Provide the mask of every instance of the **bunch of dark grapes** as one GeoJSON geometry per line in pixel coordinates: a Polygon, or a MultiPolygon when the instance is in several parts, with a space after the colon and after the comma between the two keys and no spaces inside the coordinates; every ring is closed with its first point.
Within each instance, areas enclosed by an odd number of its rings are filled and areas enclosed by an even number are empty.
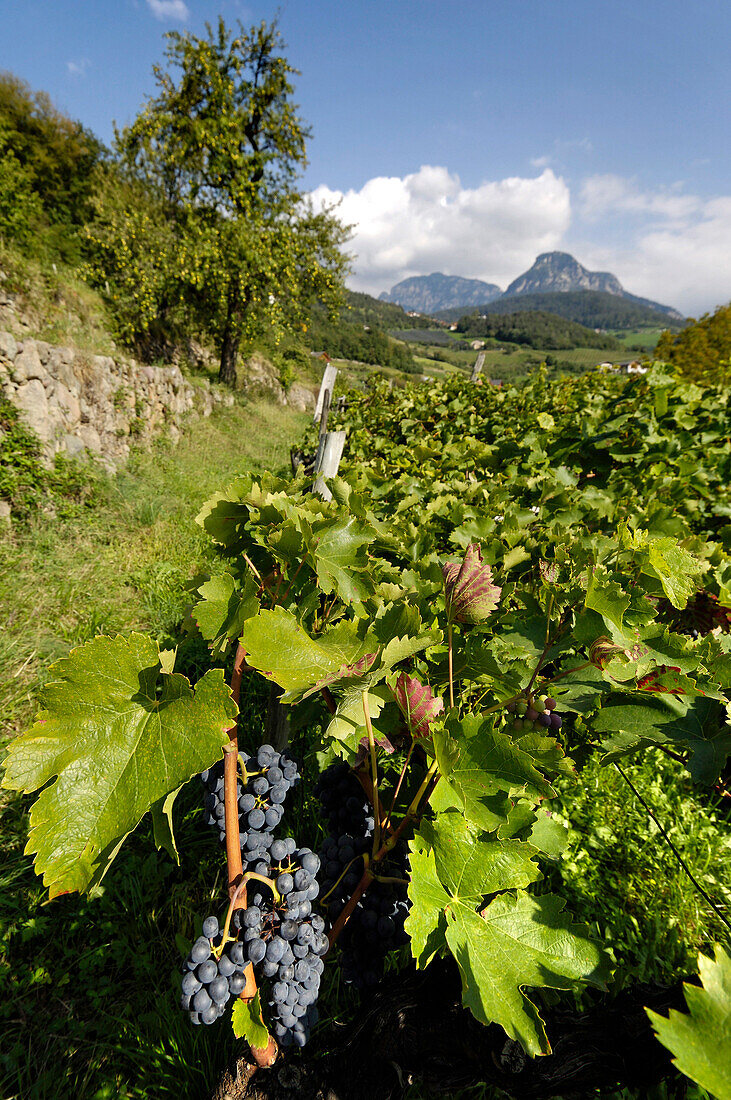
{"type": "MultiPolygon", "coordinates": [[[[363,855],[372,849],[374,822],[371,808],[357,779],[347,764],[338,763],[330,766],[322,773],[316,791],[325,812],[331,834],[321,848],[321,889],[330,920],[334,923],[360,881],[365,867],[363,855]]],[[[385,958],[389,951],[408,941],[403,925],[408,909],[405,886],[374,881],[360,898],[339,939],[341,968],[344,981],[360,989],[375,987],[382,978],[385,958]]],[[[389,859],[377,868],[386,877],[403,877],[406,860],[406,847],[399,844],[389,855],[389,859]]]]}
{"type": "MultiPolygon", "coordinates": [[[[316,1005],[323,966],[322,956],[329,950],[324,918],[311,909],[319,894],[317,875],[321,860],[308,848],[298,848],[293,838],[274,839],[273,832],[282,820],[284,799],[300,777],[297,766],[286,752],[278,753],[269,745],[262,745],[254,758],[240,752],[237,791],[243,869],[275,882],[278,901],[265,885],[252,896],[250,905],[233,913],[231,923],[233,939],[220,950],[222,941],[216,917],[205,918],[202,935],[194,944],[184,968],[181,1003],[194,1023],[211,1023],[222,1014],[231,996],[240,994],[245,986],[244,970],[250,962],[259,978],[270,980],[270,1002],[275,1016],[274,1035],[280,1044],[304,1046],[317,1019],[316,1005]]],[[[201,774],[205,790],[205,823],[218,826],[221,838],[225,841],[224,766],[222,761],[201,774]]]]}
{"type": "Polygon", "coordinates": [[[209,915],[203,922],[203,934],[194,943],[184,965],[181,987],[181,1008],[188,1012],[191,1023],[210,1025],[223,1014],[230,998],[239,995],[244,989],[246,982],[244,975],[246,963],[243,944],[236,942],[228,943],[220,954],[216,949],[220,947],[222,939],[217,918],[209,915]]]}
{"type": "Polygon", "coordinates": [[[540,732],[545,730],[558,731],[562,725],[562,717],[555,712],[557,701],[551,697],[535,697],[530,695],[525,699],[507,705],[507,710],[516,715],[512,724],[514,731],[525,733],[532,730],[540,732]]]}
{"type": "Polygon", "coordinates": [[[274,880],[281,900],[274,905],[262,892],[254,893],[250,907],[235,912],[233,922],[242,940],[245,955],[261,978],[271,979],[270,1002],[276,1020],[272,1031],[281,1046],[304,1046],[317,1019],[316,1003],[324,964],[322,958],[329,946],[323,917],[312,912],[312,903],[318,898],[319,886],[316,876],[320,865],[318,857],[308,848],[297,849],[292,838],[272,842],[267,861],[260,861],[255,868],[256,872],[274,880]]]}
{"type": "MultiPolygon", "coordinates": [[[[239,813],[240,842],[245,869],[265,857],[272,840],[272,832],[280,823],[284,812],[283,805],[289,791],[300,778],[296,762],[285,752],[279,753],[269,745],[261,745],[255,759],[242,752],[238,757],[241,774],[237,777],[237,793],[239,813]],[[247,777],[245,785],[241,776],[247,777]]],[[[200,775],[206,792],[204,802],[204,821],[208,824],[218,827],[220,842],[225,843],[224,764],[223,759],[200,775]]]]}
{"type": "Polygon", "coordinates": [[[374,826],[374,820],[370,805],[364,796],[363,789],[347,763],[337,762],[328,766],[318,779],[315,792],[325,813],[328,829],[331,835],[347,834],[356,837],[363,837],[372,833],[374,826]]]}

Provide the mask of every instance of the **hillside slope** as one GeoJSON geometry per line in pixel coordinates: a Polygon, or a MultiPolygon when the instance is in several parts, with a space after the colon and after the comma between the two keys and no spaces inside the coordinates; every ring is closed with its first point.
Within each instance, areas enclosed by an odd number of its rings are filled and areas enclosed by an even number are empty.
{"type": "Polygon", "coordinates": [[[610,336],[598,334],[593,330],[550,313],[537,311],[523,311],[504,315],[489,315],[485,317],[466,317],[459,321],[457,331],[471,337],[485,337],[547,350],[563,350],[586,347],[616,350],[620,348],[619,342],[610,336]]]}
{"type": "MultiPolygon", "coordinates": [[[[606,291],[580,290],[572,291],[520,294],[485,303],[475,309],[476,314],[508,314],[526,310],[537,310],[552,314],[591,328],[608,330],[634,328],[680,327],[680,321],[674,322],[666,313],[628,298],[617,296],[606,291]]],[[[459,321],[465,311],[453,309],[437,313],[437,318],[446,321],[459,321]]]]}

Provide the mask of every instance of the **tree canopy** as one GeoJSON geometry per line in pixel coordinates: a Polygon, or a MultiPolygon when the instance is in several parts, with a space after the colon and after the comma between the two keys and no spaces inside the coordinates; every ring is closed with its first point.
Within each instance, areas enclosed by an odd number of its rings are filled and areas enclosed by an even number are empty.
{"type": "Polygon", "coordinates": [[[116,151],[121,166],[157,197],[175,234],[174,281],[177,295],[214,336],[221,355],[220,379],[234,384],[239,346],[266,330],[283,331],[306,323],[312,301],[321,301],[331,310],[340,303],[347,260],[341,249],[348,233],[330,210],[315,211],[296,185],[306,162],[307,129],[293,100],[292,68],[283,53],[284,44],[275,23],[231,31],[220,17],[216,28],[206,24],[206,38],[170,31],[166,53],[167,67],[154,67],[157,89],[132,124],[116,134],[116,151]]]}
{"type": "Polygon", "coordinates": [[[655,351],[656,358],[673,363],[686,378],[714,383],[728,380],[731,369],[731,303],[720,307],[712,314],[706,313],[698,320],[692,320],[679,334],[668,331],[662,332],[655,351]]]}

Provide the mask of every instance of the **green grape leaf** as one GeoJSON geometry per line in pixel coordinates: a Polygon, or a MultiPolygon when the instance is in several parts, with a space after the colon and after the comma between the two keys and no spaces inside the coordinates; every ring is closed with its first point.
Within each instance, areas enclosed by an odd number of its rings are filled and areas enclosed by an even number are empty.
{"type": "Polygon", "coordinates": [[[27,851],[36,853],[36,869],[53,897],[65,892],[86,890],[95,880],[95,873],[152,806],[218,759],[237,712],[221,670],[210,670],[193,688],[185,676],[163,674],[157,644],[143,635],[133,634],[128,638],[99,636],[52,666],[53,679],[44,690],[45,708],[32,728],[9,745],[3,786],[28,792],[45,787],[31,809],[27,851]]]}
{"type": "Polygon", "coordinates": [[[447,945],[461,970],[464,1003],[481,1023],[499,1023],[511,1037],[519,1041],[531,1055],[551,1052],[537,1008],[523,991],[524,987],[568,989],[576,982],[603,983],[609,975],[609,959],[589,937],[586,927],[572,925],[560,898],[548,894],[535,899],[523,892],[499,894],[480,914],[477,910],[481,862],[491,885],[501,876],[505,885],[530,873],[521,850],[534,851],[528,845],[513,841],[504,842],[515,854],[507,855],[497,876],[490,877],[498,865],[493,858],[501,843],[479,840],[469,846],[474,854],[465,851],[465,836],[455,821],[462,816],[452,812],[441,816],[455,818],[433,834],[437,847],[427,852],[421,846],[430,839],[427,831],[415,838],[410,857],[412,873],[408,890],[412,905],[405,926],[411,940],[412,953],[420,969],[447,945]]]}
{"type": "Polygon", "coordinates": [[[443,886],[452,897],[475,908],[485,895],[508,889],[524,887],[540,878],[541,872],[534,861],[535,849],[520,840],[490,840],[469,825],[460,812],[448,811],[437,815],[433,821],[424,820],[419,833],[434,852],[437,875],[443,886]]]}
{"type": "Polygon", "coordinates": [[[433,741],[440,772],[446,781],[459,795],[468,819],[486,831],[494,830],[507,817],[510,807],[507,794],[518,793],[536,800],[554,795],[553,789],[534,766],[531,756],[523,751],[505,732],[495,727],[494,718],[471,715],[462,720],[450,718],[445,729],[434,729],[433,741]]]}
{"type": "Polygon", "coordinates": [[[305,535],[305,543],[315,562],[319,587],[326,593],[336,592],[345,603],[361,603],[376,590],[371,573],[373,568],[366,550],[376,536],[375,528],[353,516],[340,516],[333,522],[328,522],[326,526],[315,525],[313,530],[305,535]]]}
{"type": "MultiPolygon", "coordinates": [[[[326,729],[325,735],[347,743],[356,749],[361,737],[366,733],[362,689],[354,684],[351,689],[346,689],[344,693],[338,700],[337,708],[326,729]]],[[[379,733],[377,720],[385,703],[392,698],[392,693],[386,685],[382,684],[367,689],[367,700],[369,712],[375,733],[379,733]]]]}
{"type": "Polygon", "coordinates": [[[408,659],[432,645],[438,644],[442,639],[441,633],[436,630],[433,631],[423,631],[416,636],[394,637],[386,644],[380,655],[379,667],[384,673],[403,661],[408,659]]]}
{"type": "Polygon", "coordinates": [[[630,605],[630,598],[616,581],[597,570],[591,577],[585,599],[585,607],[595,611],[604,619],[621,630],[623,625],[623,617],[630,605]]]}
{"type": "Polygon", "coordinates": [[[535,821],[528,836],[528,841],[540,851],[551,859],[558,859],[565,849],[568,843],[568,827],[550,815],[548,811],[537,809],[535,821]]]}
{"type": "Polygon", "coordinates": [[[555,738],[540,732],[533,730],[519,737],[516,733],[516,740],[521,750],[526,753],[533,759],[537,766],[550,774],[559,774],[571,777],[575,776],[574,762],[566,756],[562,747],[555,738]]]}
{"type": "Polygon", "coordinates": [[[649,1009],[645,1010],[655,1030],[658,1039],[674,1056],[673,1062],[679,1070],[719,1100],[731,1100],[731,952],[723,946],[716,945],[714,960],[699,954],[699,966],[702,988],[685,983],[684,992],[689,1014],[671,1009],[667,1018],[649,1009]]]}
{"type": "Polygon", "coordinates": [[[174,672],[174,667],[177,654],[177,647],[170,649],[159,649],[159,656],[161,668],[164,673],[171,674],[174,672]]]}
{"type": "Polygon", "coordinates": [[[647,564],[643,566],[643,572],[658,578],[667,597],[674,607],[682,610],[698,587],[697,579],[701,569],[701,562],[678,544],[674,538],[650,539],[647,555],[647,564]]]}
{"type": "Polygon", "coordinates": [[[463,987],[463,1002],[481,1023],[499,1023],[510,1037],[518,1041],[531,1056],[550,1053],[551,1049],[537,1008],[524,991],[524,987],[570,989],[576,982],[604,983],[611,972],[608,956],[590,939],[587,927],[571,924],[569,915],[563,912],[564,900],[551,894],[535,898],[520,891],[516,896],[501,893],[479,914],[461,904],[452,908],[446,934],[447,943],[460,969],[463,987]]]}
{"type": "Polygon", "coordinates": [[[237,478],[223,491],[215,494],[205,503],[196,517],[196,521],[214,541],[230,549],[238,547],[243,539],[243,530],[250,514],[249,508],[244,501],[253,484],[250,476],[246,475],[237,478]]]}
{"type": "Polygon", "coordinates": [[[512,805],[506,821],[497,829],[497,838],[504,839],[513,837],[535,824],[537,814],[535,805],[524,799],[519,799],[512,805]]]}
{"type": "Polygon", "coordinates": [[[419,842],[417,837],[412,843],[409,859],[411,872],[408,893],[412,903],[404,927],[411,940],[411,950],[418,969],[424,969],[436,955],[446,947],[446,935],[447,923],[446,908],[449,898],[437,876],[434,853],[430,851],[420,851],[415,847],[419,842]]]}
{"type": "Polygon", "coordinates": [[[243,590],[237,588],[234,578],[228,572],[212,578],[199,587],[198,591],[202,598],[193,608],[192,615],[205,639],[211,642],[211,648],[214,655],[220,654],[226,647],[230,639],[238,638],[246,621],[258,612],[260,605],[257,595],[259,586],[252,575],[246,574],[243,590]]]}
{"type": "Polygon", "coordinates": [[[270,1039],[269,1033],[263,1021],[259,991],[257,992],[251,1001],[245,1001],[240,998],[235,1000],[232,1012],[232,1026],[235,1037],[246,1040],[251,1048],[260,1049],[266,1049],[270,1039]]]}
{"type": "Polygon", "coordinates": [[[641,697],[636,694],[615,697],[591,720],[595,732],[611,735],[601,741],[606,753],[604,760],[611,761],[649,744],[674,744],[691,749],[687,767],[696,782],[709,785],[716,781],[731,752],[731,730],[717,702],[703,697],[693,698],[689,705],[671,695],[641,697]]]}
{"type": "Polygon", "coordinates": [[[180,858],[174,834],[172,811],[175,800],[183,785],[154,802],[151,808],[154,841],[157,849],[164,848],[176,864],[180,866],[180,858]]]}
{"type": "MultiPolygon", "coordinates": [[[[248,664],[286,689],[281,700],[286,703],[298,702],[318,683],[326,684],[347,676],[347,669],[368,656],[371,639],[365,638],[363,629],[351,621],[343,620],[334,627],[315,638],[310,637],[291,612],[281,607],[261,611],[244,624],[241,642],[246,651],[248,664]]],[[[361,675],[364,670],[352,672],[353,677],[361,675]]]]}

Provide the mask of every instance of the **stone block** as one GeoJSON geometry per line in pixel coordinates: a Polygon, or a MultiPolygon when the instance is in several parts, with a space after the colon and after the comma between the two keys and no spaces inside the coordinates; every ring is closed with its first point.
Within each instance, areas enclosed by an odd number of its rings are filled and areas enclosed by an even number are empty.
{"type": "Polygon", "coordinates": [[[102,453],[102,444],[100,436],[96,429],[90,424],[82,424],[79,428],[77,434],[87,449],[97,454],[102,453]]]}
{"type": "Polygon", "coordinates": [[[62,381],[57,382],[53,401],[64,411],[67,420],[72,424],[77,423],[81,417],[81,413],[80,404],[77,396],[66,387],[62,381]]]}
{"type": "Polygon", "coordinates": [[[26,422],[44,443],[49,443],[53,435],[53,424],[49,416],[49,408],[47,396],[42,382],[38,379],[34,378],[18,386],[15,395],[14,401],[16,405],[23,413],[26,422]]]}
{"type": "Polygon", "coordinates": [[[85,451],[85,445],[82,439],[77,435],[67,433],[62,440],[64,450],[71,457],[80,457],[85,451]]]}
{"type": "Polygon", "coordinates": [[[48,380],[48,375],[41,362],[35,340],[29,339],[23,342],[22,349],[14,360],[12,376],[17,383],[23,383],[35,379],[43,381],[48,380]]]}
{"type": "Polygon", "coordinates": [[[0,357],[4,358],[13,363],[18,353],[18,346],[14,337],[11,333],[4,331],[0,331],[0,357]]]}

